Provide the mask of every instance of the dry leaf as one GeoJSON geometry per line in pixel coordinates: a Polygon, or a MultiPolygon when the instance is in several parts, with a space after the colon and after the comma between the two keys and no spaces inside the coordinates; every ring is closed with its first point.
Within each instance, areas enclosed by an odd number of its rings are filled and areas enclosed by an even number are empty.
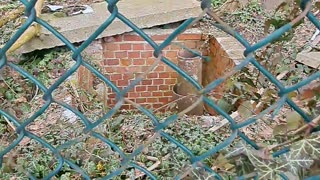
{"type": "Polygon", "coordinates": [[[301,88],[300,92],[299,96],[298,94],[299,99],[303,100],[308,99],[320,94],[320,81],[312,81],[312,82],[305,86],[306,87],[301,88]]]}
{"type": "Polygon", "coordinates": [[[243,119],[246,119],[252,116],[253,114],[253,110],[254,108],[250,101],[246,101],[242,102],[238,109],[238,111],[240,115],[243,119]]]}

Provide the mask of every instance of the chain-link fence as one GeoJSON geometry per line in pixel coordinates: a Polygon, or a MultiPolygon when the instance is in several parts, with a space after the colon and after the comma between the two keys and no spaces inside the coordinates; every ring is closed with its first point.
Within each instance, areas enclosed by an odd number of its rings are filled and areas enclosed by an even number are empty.
{"type": "MultiPolygon", "coordinates": [[[[313,120],[289,98],[288,94],[306,85],[320,77],[320,72],[318,71],[307,78],[292,86],[286,87],[256,60],[253,53],[277,39],[292,28],[300,19],[306,17],[320,30],[320,21],[310,12],[311,6],[311,0],[302,0],[300,7],[303,11],[300,16],[275,31],[260,41],[252,45],[238,33],[230,27],[224,23],[210,11],[210,1],[203,1],[201,6],[204,11],[198,18],[190,18],[180,25],[164,42],[159,45],[155,42],[132,22],[119,12],[117,6],[118,0],[107,0],[108,5],[107,9],[111,14],[101,26],[84,42],[77,48],[54,28],[36,15],[35,5],[38,0],[20,0],[25,6],[25,13],[27,20],[5,45],[0,51],[0,68],[9,67],[13,69],[37,85],[44,94],[43,99],[45,103],[40,109],[29,118],[22,123],[9,113],[0,108],[0,114],[10,121],[16,128],[16,133],[19,137],[0,153],[0,162],[2,165],[4,156],[14,148],[26,137],[33,139],[52,152],[58,161],[53,171],[49,173],[45,179],[50,179],[60,172],[63,166],[67,165],[82,175],[83,178],[90,179],[89,175],[76,164],[65,158],[59,151],[65,147],[68,147],[71,142],[56,148],[38,136],[26,130],[27,126],[44,113],[51,103],[55,103],[71,111],[79,117],[85,126],[83,133],[100,140],[109,146],[121,156],[121,167],[110,174],[106,175],[103,179],[111,179],[117,176],[128,168],[134,168],[144,173],[151,179],[157,179],[152,173],[134,161],[134,157],[142,153],[144,149],[148,144],[153,143],[156,138],[161,136],[174,144],[190,157],[190,162],[193,168],[203,168],[218,180],[223,178],[202,161],[213,155],[219,151],[230,145],[235,139],[239,137],[256,149],[260,149],[258,145],[252,141],[244,134],[239,131],[239,129],[253,123],[263,116],[271,111],[276,112],[285,104],[287,104],[302,116],[305,122],[309,123],[313,120]],[[180,142],[168,134],[163,131],[168,125],[174,123],[182,114],[176,114],[169,117],[162,122],[149,110],[141,106],[134,104],[139,111],[147,116],[151,119],[154,126],[154,135],[146,143],[141,145],[130,154],[126,154],[113,142],[103,135],[96,132],[94,128],[106,121],[115,114],[126,100],[124,96],[127,92],[144,79],[145,75],[152,70],[153,65],[149,71],[142,76],[136,79],[126,88],[121,90],[100,72],[84,60],[81,53],[116,19],[119,19],[138,34],[154,48],[154,55],[157,59],[154,64],[155,66],[161,61],[173,69],[191,83],[199,92],[199,99],[197,103],[201,101],[207,104],[217,112],[229,121],[232,132],[229,138],[201,155],[197,156],[189,149],[180,142]],[[237,39],[246,49],[244,53],[246,58],[230,72],[226,75],[212,82],[204,88],[194,79],[187,74],[171,61],[162,55],[162,50],[167,46],[180,34],[193,24],[200,20],[205,14],[214,19],[217,23],[212,25],[226,32],[237,39]],[[53,85],[48,88],[43,85],[39,80],[19,66],[7,60],[6,52],[33,23],[37,23],[47,29],[63,42],[73,53],[72,58],[76,63],[61,76],[53,85]],[[241,123],[238,123],[209,98],[205,95],[223,82],[228,77],[240,71],[250,63],[254,66],[278,88],[278,94],[281,99],[259,114],[241,123]],[[53,91],[81,66],[84,66],[116,92],[117,96],[117,102],[115,106],[102,117],[93,123],[82,114],[82,113],[68,105],[55,100],[52,95],[53,91]]],[[[286,148],[273,153],[273,157],[289,152],[290,148],[286,148]]],[[[313,132],[319,131],[319,127],[314,127],[313,132]]],[[[283,173],[280,177],[287,179],[283,173]]],[[[200,53],[192,51],[200,57],[200,53]]],[[[196,103],[188,108],[190,109],[196,105],[196,103]]],[[[34,178],[31,174],[29,178],[34,178]]]]}

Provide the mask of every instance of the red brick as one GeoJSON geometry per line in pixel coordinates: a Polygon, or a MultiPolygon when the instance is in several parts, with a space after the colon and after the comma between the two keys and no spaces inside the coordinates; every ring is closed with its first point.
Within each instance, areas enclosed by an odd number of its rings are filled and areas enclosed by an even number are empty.
{"type": "Polygon", "coordinates": [[[111,67],[115,70],[112,71],[118,73],[122,74],[127,72],[127,71],[126,67],[111,67]]]}
{"type": "Polygon", "coordinates": [[[105,49],[109,51],[115,51],[120,49],[119,46],[119,44],[116,44],[112,42],[108,43],[105,44],[105,49]]]}
{"type": "Polygon", "coordinates": [[[181,34],[176,38],[179,40],[201,40],[202,39],[202,35],[200,34],[181,34]]]}
{"type": "Polygon", "coordinates": [[[94,79],[92,73],[87,69],[83,66],[80,66],[78,76],[79,74],[78,78],[79,82],[81,82],[80,86],[86,90],[92,90],[93,85],[93,81],[94,79]]]}
{"type": "Polygon", "coordinates": [[[178,79],[165,79],[165,84],[176,84],[177,80],[178,79]]]}
{"type": "Polygon", "coordinates": [[[152,65],[155,61],[155,59],[153,58],[147,58],[146,61],[146,65],[152,65]]]}
{"type": "Polygon", "coordinates": [[[201,40],[203,41],[196,40],[195,43],[196,41],[196,47],[199,49],[204,45],[206,44],[205,41],[201,40]]]}
{"type": "Polygon", "coordinates": [[[141,71],[144,72],[148,71],[150,68],[150,66],[139,66],[141,67],[141,71]]]}
{"type": "Polygon", "coordinates": [[[149,44],[145,44],[145,50],[152,50],[153,52],[154,48],[149,44]]]}
{"type": "Polygon", "coordinates": [[[154,70],[154,71],[159,72],[163,72],[165,69],[166,68],[162,65],[158,65],[154,70]]]}
{"type": "Polygon", "coordinates": [[[206,50],[203,50],[202,53],[203,56],[208,56],[209,54],[210,53],[206,50]]]}
{"type": "Polygon", "coordinates": [[[170,73],[168,72],[161,72],[163,73],[159,73],[159,78],[169,78],[170,77],[170,73]]]}
{"type": "Polygon", "coordinates": [[[128,95],[129,98],[135,98],[140,97],[140,93],[134,92],[129,92],[128,95]]]}
{"type": "Polygon", "coordinates": [[[163,106],[163,104],[152,104],[152,107],[155,109],[157,109],[163,106]]]}
{"type": "Polygon", "coordinates": [[[123,104],[121,107],[121,109],[126,109],[127,110],[132,109],[132,105],[130,104],[123,104]]]}
{"type": "Polygon", "coordinates": [[[193,49],[197,48],[197,41],[186,41],[184,44],[185,46],[191,49],[193,49]]]}
{"type": "Polygon", "coordinates": [[[108,73],[112,73],[116,72],[116,71],[115,67],[113,67],[107,66],[109,67],[104,67],[105,72],[108,73]]]}
{"type": "Polygon", "coordinates": [[[137,44],[133,44],[133,50],[145,50],[145,44],[141,43],[137,44]]]}
{"type": "Polygon", "coordinates": [[[176,58],[177,56],[177,51],[165,51],[165,57],[170,58],[176,58]]]}
{"type": "Polygon", "coordinates": [[[152,92],[152,96],[157,97],[155,96],[163,97],[163,92],[152,92]]]}
{"type": "Polygon", "coordinates": [[[120,59],[120,64],[123,66],[128,66],[132,64],[132,63],[131,59],[120,59]]]}
{"type": "Polygon", "coordinates": [[[141,52],[141,58],[146,58],[153,57],[153,51],[143,51],[145,52],[141,52]]]}
{"type": "Polygon", "coordinates": [[[105,51],[104,53],[104,57],[107,58],[115,58],[115,53],[112,51],[105,51]]]}
{"type": "MultiPolygon", "coordinates": [[[[170,46],[170,50],[179,50],[182,48],[180,46],[173,44],[171,45],[170,46]]],[[[184,43],[182,42],[176,42],[182,45],[184,45],[184,43]]]]}
{"type": "Polygon", "coordinates": [[[147,86],[147,91],[158,91],[158,89],[159,91],[158,86],[147,86]]]}
{"type": "MultiPolygon", "coordinates": [[[[165,72],[171,73],[172,72],[176,72],[176,70],[175,70],[169,66],[165,66],[165,72]]],[[[174,62],[177,62],[173,60],[172,62],[176,64],[178,64],[174,62]]]]}
{"type": "Polygon", "coordinates": [[[116,94],[114,92],[113,94],[109,94],[108,97],[109,98],[114,99],[112,98],[116,98],[116,94]]]}
{"type": "Polygon", "coordinates": [[[169,90],[169,86],[167,85],[160,85],[159,88],[159,90],[169,90]]]}
{"type": "Polygon", "coordinates": [[[123,43],[125,44],[120,44],[120,50],[132,50],[132,44],[128,43],[123,43]]]}
{"type": "Polygon", "coordinates": [[[127,74],[123,74],[123,79],[126,80],[130,80],[134,78],[134,74],[130,73],[125,73],[127,74]]]}
{"type": "Polygon", "coordinates": [[[144,41],[144,39],[138,35],[131,34],[128,34],[124,35],[124,36],[123,40],[126,41],[144,41]]]}
{"type": "Polygon", "coordinates": [[[128,57],[128,53],[125,51],[121,51],[119,52],[115,52],[115,57],[118,58],[127,58],[128,57]]]}
{"type": "Polygon", "coordinates": [[[108,37],[104,38],[104,41],[108,43],[113,42],[121,42],[123,39],[122,35],[115,35],[117,36],[108,37]]]}
{"type": "Polygon", "coordinates": [[[117,86],[124,86],[122,87],[127,86],[128,86],[128,80],[118,80],[117,82],[117,86]]]}
{"type": "Polygon", "coordinates": [[[135,101],[135,102],[140,104],[141,103],[146,103],[147,102],[146,98],[137,98],[135,101]]]}
{"type": "Polygon", "coordinates": [[[107,66],[112,65],[119,65],[120,61],[119,63],[119,59],[106,59],[105,61],[105,65],[109,65],[107,66]]]}
{"type": "Polygon", "coordinates": [[[163,93],[163,96],[169,96],[169,97],[173,96],[173,92],[171,91],[167,91],[163,93]]]}
{"type": "Polygon", "coordinates": [[[152,80],[143,80],[142,83],[142,85],[152,85],[152,80]]]}
{"type": "Polygon", "coordinates": [[[154,102],[158,102],[158,98],[147,98],[147,102],[154,103],[154,102]]]}
{"type": "Polygon", "coordinates": [[[110,75],[110,80],[113,81],[122,80],[122,74],[114,74],[110,75]]]}
{"type": "Polygon", "coordinates": [[[164,103],[164,104],[169,102],[169,98],[167,97],[162,97],[158,99],[160,103],[161,102],[164,103]]]}
{"type": "Polygon", "coordinates": [[[136,73],[141,72],[141,67],[139,66],[130,66],[129,68],[128,66],[128,71],[132,73],[136,73]]]}
{"type": "Polygon", "coordinates": [[[147,89],[147,87],[145,86],[136,86],[135,89],[137,92],[146,91],[147,89]]]}
{"type": "Polygon", "coordinates": [[[147,78],[158,78],[158,73],[149,73],[147,76],[147,78]]]}
{"type": "Polygon", "coordinates": [[[170,77],[173,78],[178,78],[179,74],[176,72],[170,72],[170,77]]]}
{"type": "Polygon", "coordinates": [[[167,35],[154,35],[150,37],[155,41],[163,41],[169,36],[167,35]]]}
{"type": "Polygon", "coordinates": [[[175,85],[173,83],[172,85],[168,85],[169,89],[169,90],[173,90],[173,88],[175,85]]]}
{"type": "Polygon", "coordinates": [[[135,51],[131,52],[128,52],[128,57],[131,58],[140,58],[141,57],[140,52],[141,51],[135,51]]]}
{"type": "Polygon", "coordinates": [[[167,51],[171,50],[171,46],[173,45],[169,44],[171,45],[166,46],[163,50],[167,51]]]}
{"type": "Polygon", "coordinates": [[[153,85],[160,85],[164,84],[164,80],[162,79],[153,79],[153,85]]]}
{"type": "Polygon", "coordinates": [[[144,59],[133,59],[133,65],[145,65],[146,60],[144,59]]]}
{"type": "Polygon", "coordinates": [[[144,97],[148,97],[152,96],[152,93],[150,92],[141,92],[141,96],[144,97]]]}

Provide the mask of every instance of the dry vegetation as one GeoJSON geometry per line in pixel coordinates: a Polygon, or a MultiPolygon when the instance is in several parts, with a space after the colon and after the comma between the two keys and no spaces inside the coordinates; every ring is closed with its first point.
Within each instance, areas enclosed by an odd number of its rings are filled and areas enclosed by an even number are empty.
{"type": "MultiPolygon", "coordinates": [[[[304,123],[302,118],[289,107],[285,106],[274,116],[270,113],[249,126],[240,130],[264,149],[258,151],[246,146],[238,139],[229,147],[205,160],[208,166],[227,178],[242,175],[252,176],[257,172],[272,179],[282,171],[288,176],[298,176],[305,177],[311,175],[319,174],[320,140],[318,134],[309,135],[310,126],[304,123]],[[270,153],[288,145],[292,145],[293,151],[287,155],[279,157],[280,161],[272,161],[270,153]],[[298,153],[304,149],[306,153],[298,153]]],[[[101,141],[90,137],[83,137],[83,130],[84,126],[78,118],[63,109],[56,104],[52,104],[46,112],[26,129],[41,137],[55,147],[62,145],[71,139],[82,138],[82,142],[65,147],[62,151],[65,157],[73,161],[86,171],[92,177],[102,177],[119,168],[120,155],[101,141]]],[[[286,85],[290,86],[318,71],[295,61],[297,53],[303,51],[318,51],[318,43],[310,49],[310,40],[316,28],[306,20],[293,31],[288,33],[281,41],[275,42],[257,52],[256,57],[267,69],[286,85]]],[[[225,102],[218,104],[223,108],[237,111],[236,121],[240,122],[268,108],[278,100],[277,89],[251,66],[245,70],[229,79],[229,91],[225,93],[225,102]],[[253,112],[256,104],[251,101],[261,102],[263,108],[253,112]],[[234,104],[241,104],[235,110],[234,104]]],[[[284,14],[292,12],[290,10],[274,14],[262,8],[260,4],[256,1],[246,4],[233,4],[233,6],[223,6],[225,1],[214,1],[214,6],[219,9],[219,16],[245,37],[250,43],[254,43],[263,38],[286,21],[284,14]]],[[[231,132],[229,124],[221,128],[216,128],[223,118],[210,116],[192,117],[183,116],[164,130],[191,149],[195,154],[200,155],[230,136],[231,132]]],[[[26,178],[25,172],[29,170],[36,178],[43,178],[54,169],[57,161],[48,150],[34,140],[24,139],[20,145],[4,157],[3,168],[0,172],[0,179],[21,178],[26,178]]],[[[43,106],[42,97],[43,93],[31,82],[12,70],[7,69],[5,79],[0,82],[0,100],[1,108],[11,113],[20,121],[29,117],[43,106]]],[[[153,133],[153,125],[148,117],[139,113],[122,111],[100,126],[97,131],[115,143],[126,153],[130,153],[141,144],[146,142],[153,133]]],[[[134,159],[138,164],[150,170],[161,179],[169,179],[178,174],[183,174],[189,167],[188,156],[174,145],[163,138],[158,138],[155,142],[149,145],[142,154],[134,159]]],[[[37,52],[22,56],[12,56],[9,60],[17,63],[39,79],[44,84],[48,87],[69,68],[70,52],[64,49],[59,48],[53,50],[37,52]]],[[[66,82],[55,92],[56,98],[67,103],[81,111],[93,121],[99,118],[107,109],[95,94],[86,94],[86,102],[72,101],[75,97],[86,92],[74,87],[74,82],[71,80],[66,82]]],[[[293,100],[311,116],[315,124],[319,125],[319,116],[320,112],[319,97],[313,90],[319,90],[319,83],[315,82],[306,87],[303,91],[290,94],[293,100]]],[[[0,115],[0,151],[12,143],[17,137],[13,127],[4,117],[0,115]]],[[[20,24],[20,19],[11,21],[1,28],[0,33],[3,34],[0,44],[4,44],[20,24]]],[[[56,178],[67,179],[80,179],[80,175],[68,166],[64,166],[63,171],[58,174],[56,178]]],[[[17,1],[1,1],[0,6],[0,14],[4,15],[17,8],[17,1]]],[[[44,1],[48,4],[76,5],[98,2],[86,0],[78,1],[74,0],[58,1],[44,1]]],[[[131,169],[122,173],[121,178],[136,177],[144,177],[139,171],[131,169]]],[[[189,178],[205,178],[208,174],[195,170],[190,173],[189,178]]],[[[213,27],[209,24],[212,19],[208,18],[200,24],[208,30],[213,27]]],[[[162,121],[172,114],[156,114],[162,121]]],[[[316,9],[312,12],[317,13],[316,9]]]]}

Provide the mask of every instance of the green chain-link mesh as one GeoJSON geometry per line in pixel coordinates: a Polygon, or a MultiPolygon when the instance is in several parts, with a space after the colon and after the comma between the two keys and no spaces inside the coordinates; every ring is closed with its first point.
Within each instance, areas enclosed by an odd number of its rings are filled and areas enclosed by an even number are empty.
{"type": "MultiPolygon", "coordinates": [[[[217,112],[223,116],[229,121],[232,132],[229,138],[201,155],[197,156],[193,154],[191,150],[162,130],[175,121],[180,116],[177,114],[173,115],[166,119],[163,123],[159,123],[159,121],[152,112],[141,106],[136,107],[152,120],[156,134],[154,137],[161,136],[174,144],[190,157],[190,163],[195,167],[201,167],[213,175],[217,179],[223,178],[202,162],[202,161],[228,146],[238,137],[239,137],[258,150],[259,148],[256,143],[252,141],[238,129],[253,123],[258,119],[258,116],[248,119],[242,123],[238,123],[205,95],[211,91],[224,81],[227,77],[222,77],[212,82],[204,88],[195,80],[178,67],[172,62],[161,54],[162,50],[167,46],[180,34],[196,21],[199,19],[191,18],[187,20],[176,29],[164,42],[159,45],[156,43],[138,27],[118,11],[117,4],[119,0],[107,0],[108,5],[107,9],[111,14],[101,26],[78,48],[77,48],[54,28],[37,16],[34,7],[37,0],[20,0],[26,8],[25,13],[28,19],[0,51],[0,69],[8,66],[30,80],[39,87],[44,94],[43,99],[45,103],[42,107],[29,118],[21,123],[11,115],[0,108],[0,114],[4,116],[14,124],[18,138],[0,153],[0,164],[2,164],[3,157],[19,144],[23,138],[27,137],[33,139],[52,152],[58,160],[58,164],[55,169],[44,179],[50,179],[60,171],[65,163],[78,172],[86,179],[91,179],[82,169],[72,162],[61,155],[60,150],[68,146],[68,144],[55,148],[49,143],[32,133],[28,132],[25,128],[37,118],[44,113],[51,103],[56,103],[76,114],[82,121],[85,125],[84,133],[85,133],[104,142],[120,155],[122,159],[121,167],[102,179],[111,179],[120,174],[128,168],[135,168],[143,172],[151,179],[157,179],[154,175],[146,169],[133,161],[133,158],[141,153],[144,148],[148,143],[141,146],[134,150],[132,154],[126,155],[115,143],[93,130],[97,126],[105,121],[117,112],[123,103],[125,94],[144,78],[138,78],[124,90],[120,90],[107,78],[95,68],[83,60],[81,53],[88,46],[117,18],[123,22],[137,33],[154,48],[154,56],[172,68],[198,89],[201,94],[200,100],[206,103],[217,112]],[[7,61],[6,53],[8,50],[26,30],[26,29],[35,22],[47,29],[63,42],[73,53],[72,57],[76,62],[73,66],[58,79],[53,85],[48,88],[43,85],[40,81],[20,67],[13,63],[7,61]],[[85,67],[104,82],[116,92],[117,96],[117,103],[109,112],[96,121],[92,123],[81,113],[68,105],[55,100],[52,96],[52,92],[82,65],[85,67]]],[[[278,111],[285,104],[287,104],[300,114],[306,122],[312,121],[293,101],[288,98],[288,93],[296,90],[316,79],[320,78],[320,72],[318,71],[309,77],[290,87],[286,87],[254,59],[253,53],[281,36],[292,28],[293,24],[289,23],[278,29],[265,38],[251,46],[241,35],[231,28],[219,23],[213,25],[233,36],[246,48],[244,54],[246,58],[240,64],[235,67],[233,72],[239,71],[250,63],[253,65],[271,81],[279,90],[278,94],[280,99],[276,104],[277,108],[273,111],[278,111]]],[[[320,21],[307,9],[306,17],[320,30],[320,21]]],[[[274,157],[290,151],[289,147],[273,153],[274,157]]],[[[310,0],[302,0],[300,7],[304,11],[310,0]]],[[[206,3],[202,3],[202,9],[210,15],[206,3]]],[[[267,109],[258,115],[260,116],[268,112],[267,109]]],[[[318,127],[312,131],[318,131],[320,128],[318,127]]],[[[285,175],[280,176],[287,180],[285,175]]],[[[31,179],[36,179],[31,175],[31,179]]],[[[153,137],[150,142],[155,139],[153,137]]],[[[194,52],[198,55],[200,53],[194,52]]]]}

